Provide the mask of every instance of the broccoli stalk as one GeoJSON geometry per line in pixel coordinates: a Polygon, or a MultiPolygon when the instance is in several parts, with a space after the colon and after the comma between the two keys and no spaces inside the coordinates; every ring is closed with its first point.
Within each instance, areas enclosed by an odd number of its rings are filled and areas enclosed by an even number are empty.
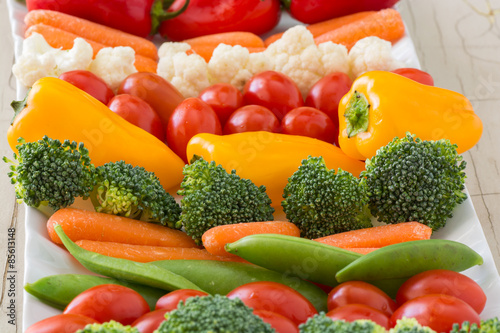
{"type": "Polygon", "coordinates": [[[87,325],[82,329],[77,330],[75,333],[140,333],[138,329],[129,325],[123,325],[115,321],[111,320],[111,321],[100,324],[96,323],[87,325]]]}

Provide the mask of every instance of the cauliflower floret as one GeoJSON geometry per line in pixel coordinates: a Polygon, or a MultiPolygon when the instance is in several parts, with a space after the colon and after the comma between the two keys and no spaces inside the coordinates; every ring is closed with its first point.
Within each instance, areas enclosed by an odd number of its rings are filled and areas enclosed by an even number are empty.
{"type": "Polygon", "coordinates": [[[100,50],[97,54],[95,58],[91,63],[88,70],[104,80],[109,85],[112,90],[116,92],[119,86],[124,79],[131,74],[138,72],[134,65],[135,59],[135,52],[131,47],[119,46],[117,47],[107,47],[100,50]]]}
{"type": "Polygon", "coordinates": [[[164,78],[177,88],[185,98],[198,96],[201,91],[211,85],[207,62],[199,54],[186,54],[186,51],[190,49],[189,45],[184,43],[166,42],[161,45],[159,51],[160,58],[157,70],[157,74],[164,78]]]}
{"type": "Polygon", "coordinates": [[[370,37],[367,37],[360,40],[351,48],[348,55],[350,68],[350,75],[353,80],[365,72],[375,70],[385,70],[390,71],[399,68],[404,67],[404,63],[397,60],[392,56],[392,46],[390,42],[374,36],[370,37]]]}
{"type": "Polygon", "coordinates": [[[23,41],[23,50],[21,55],[12,68],[13,73],[18,80],[26,87],[30,87],[39,79],[43,77],[57,77],[66,71],[75,70],[87,69],[92,61],[93,53],[91,45],[81,38],[76,38],[72,48],[68,50],[57,49],[50,46],[45,40],[43,36],[37,33],[34,33],[23,41]]]}
{"type": "Polygon", "coordinates": [[[321,78],[333,72],[342,72],[347,74],[349,70],[348,56],[348,52],[345,46],[329,42],[323,43],[318,46],[315,44],[313,36],[305,26],[298,25],[285,31],[281,38],[270,45],[263,52],[271,61],[273,70],[280,72],[290,77],[298,86],[303,96],[306,96],[311,87],[321,78]]]}

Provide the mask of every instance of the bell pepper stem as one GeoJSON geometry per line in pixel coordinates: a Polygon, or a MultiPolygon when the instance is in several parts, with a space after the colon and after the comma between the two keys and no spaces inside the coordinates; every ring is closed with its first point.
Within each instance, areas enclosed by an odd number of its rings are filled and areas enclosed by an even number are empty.
{"type": "Polygon", "coordinates": [[[16,100],[12,101],[10,105],[13,109],[14,111],[14,115],[11,121],[11,126],[14,121],[14,120],[21,111],[26,107],[27,103],[28,96],[31,89],[32,88],[29,88],[23,100],[18,101],[16,100]]]}
{"type": "Polygon", "coordinates": [[[152,26],[151,31],[151,35],[155,35],[157,33],[162,22],[166,20],[171,19],[179,15],[186,10],[189,4],[190,0],[185,0],[183,7],[176,11],[169,12],[168,10],[175,0],[154,0],[151,10],[151,22],[152,26]]]}
{"type": "Polygon", "coordinates": [[[345,110],[344,116],[346,119],[346,127],[348,138],[350,138],[362,132],[364,132],[368,129],[369,119],[369,113],[370,105],[365,95],[355,90],[354,93],[351,97],[346,107],[346,112],[345,110]]]}

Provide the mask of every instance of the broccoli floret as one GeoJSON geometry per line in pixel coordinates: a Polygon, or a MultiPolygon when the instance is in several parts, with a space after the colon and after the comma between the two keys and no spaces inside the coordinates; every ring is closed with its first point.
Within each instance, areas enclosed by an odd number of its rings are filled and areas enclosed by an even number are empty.
{"type": "Polygon", "coordinates": [[[424,141],[408,133],[402,139],[394,138],[391,142],[379,149],[373,158],[365,161],[366,167],[361,174],[362,182],[367,184],[370,199],[369,203],[370,211],[380,222],[395,223],[410,221],[417,221],[427,225],[434,230],[438,230],[445,225],[448,218],[452,217],[452,212],[456,205],[462,203],[468,196],[464,193],[465,171],[466,163],[461,156],[457,154],[457,145],[451,144],[449,140],[424,141]]]}
{"type": "Polygon", "coordinates": [[[271,201],[264,186],[257,187],[251,180],[240,178],[233,169],[229,174],[221,165],[216,165],[213,161],[209,163],[202,158],[195,156],[191,163],[185,166],[183,170],[184,178],[177,193],[182,196],[181,203],[181,214],[180,221],[186,233],[192,237],[197,243],[201,245],[201,237],[205,231],[215,226],[245,222],[268,221],[273,220],[274,208],[271,207],[271,201]]]}
{"type": "Polygon", "coordinates": [[[95,169],[96,186],[90,196],[96,211],[106,213],[122,216],[145,221],[159,223],[173,228],[179,220],[181,210],[179,204],[175,201],[174,197],[164,190],[158,178],[153,172],[149,172],[142,167],[134,166],[123,161],[109,162],[95,169]]]}
{"type": "Polygon", "coordinates": [[[370,320],[361,319],[350,322],[342,320],[332,320],[322,312],[311,317],[304,323],[298,326],[300,333],[316,333],[320,332],[325,333],[386,333],[386,329],[383,327],[370,320]]]}
{"type": "Polygon", "coordinates": [[[86,325],[84,329],[81,329],[75,332],[78,333],[140,333],[138,329],[129,325],[123,325],[115,321],[111,320],[111,321],[100,324],[94,323],[96,324],[90,324],[86,325]]]}
{"type": "Polygon", "coordinates": [[[361,184],[358,178],[346,171],[340,169],[336,172],[328,169],[323,158],[309,156],[289,179],[284,189],[282,206],[288,220],[298,226],[301,232],[301,236],[307,238],[318,238],[345,231],[370,227],[372,226],[368,206],[368,197],[365,185],[361,184]]]}
{"type": "Polygon", "coordinates": [[[67,140],[63,142],[44,136],[40,141],[28,142],[19,137],[17,147],[18,153],[14,155],[13,160],[3,157],[3,161],[10,164],[10,171],[8,175],[15,186],[15,193],[19,203],[23,202],[27,205],[38,209],[48,215],[59,209],[72,205],[76,197],[88,198],[93,188],[94,182],[93,173],[95,169],[90,160],[89,153],[82,143],[67,140]]]}
{"type": "Polygon", "coordinates": [[[210,296],[199,297],[199,296],[188,298],[185,302],[181,301],[176,310],[166,313],[166,319],[158,328],[157,333],[179,333],[183,332],[228,333],[232,332],[245,333],[270,333],[275,331],[270,324],[266,323],[259,317],[253,314],[253,310],[242,302],[240,298],[230,299],[221,295],[208,295],[210,296]]]}
{"type": "Polygon", "coordinates": [[[402,319],[397,320],[396,325],[388,331],[390,332],[388,333],[436,333],[435,331],[428,327],[420,325],[416,319],[414,318],[409,318],[405,317],[402,319]]]}
{"type": "Polygon", "coordinates": [[[476,323],[471,323],[467,321],[463,322],[461,325],[457,323],[454,324],[452,329],[450,333],[500,333],[500,321],[497,317],[485,320],[481,320],[479,327],[476,323]]]}

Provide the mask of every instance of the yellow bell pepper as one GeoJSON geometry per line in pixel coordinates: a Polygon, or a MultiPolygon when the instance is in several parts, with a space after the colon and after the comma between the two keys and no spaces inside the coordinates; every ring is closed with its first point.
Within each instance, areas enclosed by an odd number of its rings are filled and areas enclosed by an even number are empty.
{"type": "Polygon", "coordinates": [[[342,99],[339,104],[339,144],[342,150],[350,157],[363,160],[373,157],[378,149],[388,143],[395,137],[404,137],[407,131],[424,140],[431,140],[448,139],[454,144],[458,145],[457,153],[463,153],[475,145],[481,137],[483,126],[481,120],[475,113],[470,102],[465,96],[453,91],[437,87],[424,85],[399,75],[385,71],[372,71],[364,74],[355,80],[350,90],[342,99]]]}
{"type": "Polygon", "coordinates": [[[8,130],[7,136],[9,144],[13,151],[17,153],[16,147],[18,138],[22,137],[27,142],[33,142],[41,139],[45,135],[53,139],[83,142],[89,152],[92,163],[96,166],[102,165],[108,162],[122,160],[135,166],[142,166],[147,170],[155,173],[166,190],[178,185],[183,179],[182,170],[185,164],[169,147],[154,136],[125,120],[96,99],[67,82],[56,78],[48,77],[39,80],[35,83],[28,94],[25,106],[16,116],[8,130]]]}
{"type": "Polygon", "coordinates": [[[282,199],[283,190],[287,183],[289,178],[309,155],[315,157],[322,156],[328,168],[336,170],[340,168],[351,173],[357,177],[364,168],[365,163],[348,157],[337,147],[329,143],[308,137],[272,133],[271,132],[248,132],[221,136],[213,134],[204,133],[195,135],[189,142],[187,148],[187,156],[189,161],[195,155],[201,156],[208,161],[214,161],[229,172],[234,169],[240,177],[252,180],[257,186],[266,185],[266,191],[272,201],[272,207],[279,207],[282,199]]]}

